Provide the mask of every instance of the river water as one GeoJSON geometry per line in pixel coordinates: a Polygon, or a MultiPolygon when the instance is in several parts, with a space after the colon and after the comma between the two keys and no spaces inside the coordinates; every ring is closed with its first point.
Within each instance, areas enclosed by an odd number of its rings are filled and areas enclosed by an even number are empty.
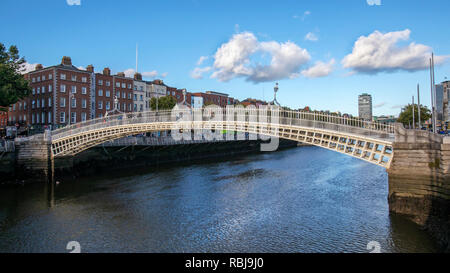
{"type": "Polygon", "coordinates": [[[69,241],[77,241],[81,247],[81,252],[368,252],[367,245],[370,241],[378,241],[382,252],[436,252],[437,248],[428,235],[414,224],[398,216],[389,215],[387,199],[388,191],[388,179],[386,171],[382,168],[351,157],[315,147],[299,147],[271,153],[249,155],[199,163],[129,171],[119,175],[114,171],[72,181],[60,181],[51,195],[47,186],[41,184],[0,190],[0,252],[70,252],[66,248],[69,241]]]}

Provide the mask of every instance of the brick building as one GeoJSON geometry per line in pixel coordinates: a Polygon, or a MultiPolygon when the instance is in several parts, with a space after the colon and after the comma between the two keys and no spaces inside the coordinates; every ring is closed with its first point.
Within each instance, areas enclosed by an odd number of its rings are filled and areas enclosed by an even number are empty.
{"type": "Polygon", "coordinates": [[[228,105],[233,105],[234,103],[234,99],[228,96],[228,94],[221,93],[212,91],[207,91],[204,93],[199,92],[190,94],[197,97],[202,97],[203,105],[207,106],[212,104],[217,105],[222,107],[226,107],[228,105]]]}
{"type": "Polygon", "coordinates": [[[68,123],[69,119],[73,122],[87,120],[87,115],[90,110],[89,105],[91,77],[89,72],[79,69],[72,65],[70,57],[63,57],[61,64],[45,68],[41,65],[36,65],[35,70],[23,75],[28,80],[32,90],[31,94],[27,97],[10,106],[8,120],[10,124],[18,124],[21,129],[30,129],[33,131],[42,131],[46,128],[57,128],[68,123]]]}
{"type": "Polygon", "coordinates": [[[249,98],[246,99],[239,103],[245,106],[252,105],[253,105],[257,107],[261,106],[262,105],[267,105],[269,104],[265,101],[249,98]]]}
{"type": "MultiPolygon", "coordinates": [[[[150,110],[150,99],[153,97],[172,96],[180,103],[184,100],[183,89],[167,86],[162,80],[144,81],[139,73],[133,78],[127,78],[123,72],[112,75],[110,68],[104,68],[102,73],[95,72],[92,65],[87,66],[86,70],[78,68],[72,64],[71,58],[65,56],[59,65],[52,66],[44,68],[41,64],[35,66],[35,70],[25,74],[24,78],[28,80],[32,91],[29,96],[10,106],[6,114],[0,114],[0,127],[8,125],[19,127],[19,131],[41,132],[46,129],[55,129],[66,125],[102,117],[115,109],[115,96],[118,100],[117,109],[121,112],[138,112],[150,110]]],[[[196,107],[213,104],[223,107],[239,102],[226,94],[207,90],[205,93],[192,93],[186,92],[186,105],[192,105],[196,96],[196,107]]]]}
{"type": "Polygon", "coordinates": [[[123,73],[112,76],[109,69],[105,68],[103,74],[95,73],[92,65],[88,66],[86,70],[82,70],[72,65],[71,57],[63,57],[61,64],[44,68],[41,64],[36,66],[35,70],[23,75],[29,81],[32,91],[30,95],[9,107],[8,124],[13,125],[18,124],[21,130],[30,130],[34,132],[40,132],[47,128],[54,129],[65,125],[103,116],[107,111],[114,109],[114,95],[119,98],[119,110],[125,112],[132,112],[133,79],[125,77],[123,73]]]}
{"type": "MultiPolygon", "coordinates": [[[[177,101],[177,103],[182,103],[184,98],[183,91],[183,89],[178,89],[174,87],[171,87],[167,86],[167,95],[170,96],[174,97],[177,101]]],[[[187,105],[191,105],[191,98],[192,94],[186,91],[186,101],[185,101],[187,105]]]]}
{"type": "Polygon", "coordinates": [[[0,108],[0,131],[4,129],[5,129],[8,124],[8,113],[7,108],[0,108]]]}
{"type": "Polygon", "coordinates": [[[115,75],[111,75],[111,70],[108,68],[104,68],[102,73],[95,73],[94,68],[91,66],[87,68],[90,70],[92,79],[95,84],[93,86],[94,94],[91,101],[93,112],[91,112],[91,117],[99,118],[105,116],[106,113],[110,111],[112,112],[115,108],[114,99],[117,98],[118,100],[117,110],[123,112],[133,112],[133,90],[134,82],[132,78],[125,77],[124,73],[120,72],[115,75]]]}

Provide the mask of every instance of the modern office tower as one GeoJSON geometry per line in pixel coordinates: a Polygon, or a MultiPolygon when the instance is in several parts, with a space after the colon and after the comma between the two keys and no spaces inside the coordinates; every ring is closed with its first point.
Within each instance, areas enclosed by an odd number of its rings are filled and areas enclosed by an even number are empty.
{"type": "Polygon", "coordinates": [[[436,110],[437,116],[436,118],[437,122],[437,126],[440,126],[442,123],[444,116],[444,89],[443,84],[438,84],[435,86],[436,106],[436,110]]]}
{"type": "Polygon", "coordinates": [[[358,102],[358,109],[359,117],[365,120],[371,121],[372,119],[372,96],[366,93],[362,93],[364,94],[359,95],[358,102]]]}
{"type": "Polygon", "coordinates": [[[450,95],[450,81],[445,81],[441,83],[441,84],[443,88],[443,121],[446,122],[450,122],[450,109],[449,105],[450,95]]]}

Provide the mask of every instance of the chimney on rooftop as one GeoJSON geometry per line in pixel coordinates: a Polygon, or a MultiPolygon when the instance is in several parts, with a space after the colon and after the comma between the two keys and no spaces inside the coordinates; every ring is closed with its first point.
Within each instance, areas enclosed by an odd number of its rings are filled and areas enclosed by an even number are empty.
{"type": "Polygon", "coordinates": [[[117,76],[121,77],[125,77],[125,73],[123,72],[119,72],[118,71],[117,76]]]}
{"type": "Polygon", "coordinates": [[[62,60],[61,64],[67,66],[71,66],[72,64],[71,58],[67,56],[64,56],[62,59],[62,60]]]}
{"type": "Polygon", "coordinates": [[[88,72],[94,73],[94,69],[93,65],[88,65],[86,69],[88,72]]]}
{"type": "Polygon", "coordinates": [[[111,74],[111,70],[108,68],[104,68],[103,73],[103,75],[110,76],[111,74]]]}
{"type": "Polygon", "coordinates": [[[43,67],[42,64],[38,64],[35,66],[35,70],[39,70],[44,68],[43,67]]]}
{"type": "Polygon", "coordinates": [[[134,75],[134,79],[140,81],[142,81],[142,75],[139,73],[135,73],[134,75]]]}

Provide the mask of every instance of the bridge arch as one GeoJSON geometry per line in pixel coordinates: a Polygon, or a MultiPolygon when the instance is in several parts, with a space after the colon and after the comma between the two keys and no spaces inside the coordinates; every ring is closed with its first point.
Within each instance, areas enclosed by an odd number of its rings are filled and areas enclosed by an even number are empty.
{"type": "Polygon", "coordinates": [[[281,113],[279,122],[254,122],[255,119],[229,120],[224,119],[218,120],[183,121],[175,120],[169,112],[161,113],[149,112],[140,114],[140,117],[134,116],[130,119],[120,115],[112,116],[107,119],[100,119],[70,126],[58,131],[54,131],[52,138],[52,155],[56,157],[74,155],[108,141],[147,132],[176,130],[215,129],[257,134],[286,139],[309,144],[355,157],[383,167],[389,168],[393,156],[391,128],[372,123],[360,125],[354,121],[340,120],[333,117],[327,117],[336,119],[332,122],[322,117],[304,118],[300,112],[281,113]]]}

